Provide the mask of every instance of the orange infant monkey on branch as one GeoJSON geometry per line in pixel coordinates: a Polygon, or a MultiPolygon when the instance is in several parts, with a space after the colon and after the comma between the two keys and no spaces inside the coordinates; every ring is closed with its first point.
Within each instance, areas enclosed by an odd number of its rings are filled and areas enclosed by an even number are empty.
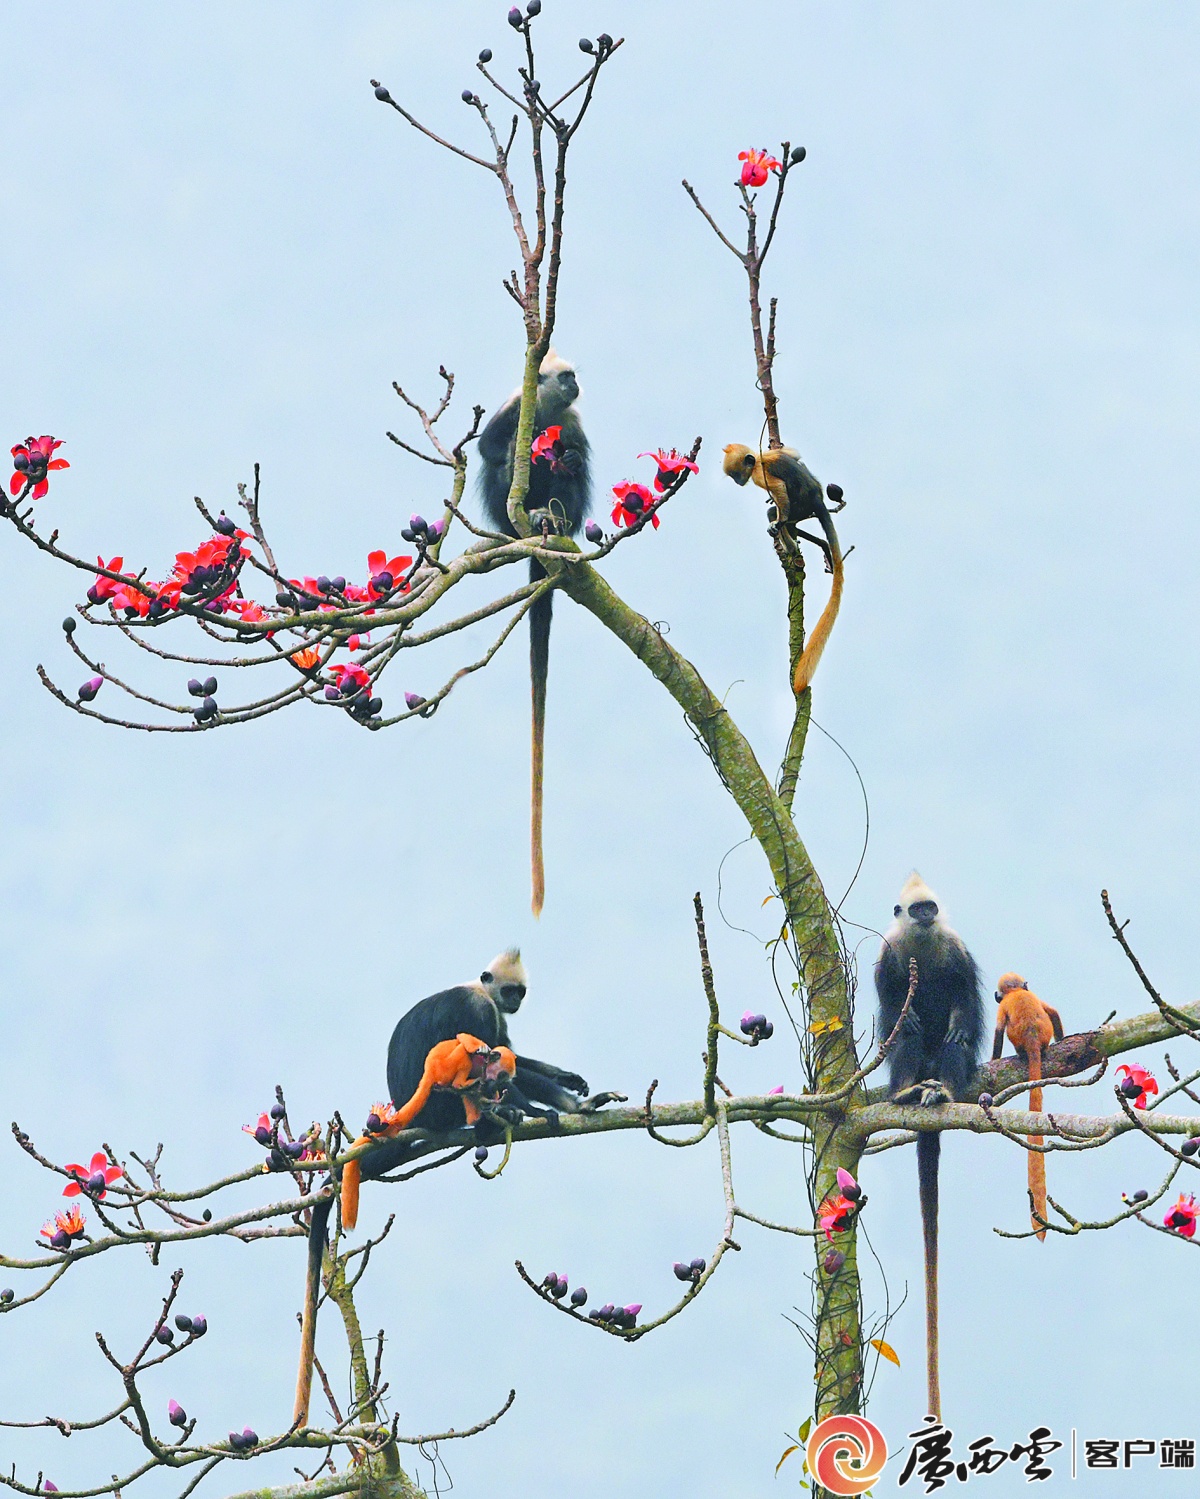
{"type": "MultiPolygon", "coordinates": [[[[1042,1050],[1054,1040],[1062,1041],[1064,1034],[1059,1013],[1027,989],[1025,980],[1017,973],[1007,973],[1000,978],[995,998],[999,1003],[994,1041],[993,1060],[1000,1058],[1006,1033],[1016,1050],[1027,1059],[1029,1081],[1036,1084],[1042,1080],[1042,1050]]],[[[1031,1220],[1039,1240],[1044,1242],[1046,1235],[1046,1182],[1044,1153],[1035,1149],[1028,1152],[1028,1184],[1032,1208],[1031,1220]]],[[[1041,1112],[1043,1105],[1043,1093],[1040,1086],[1031,1086],[1029,1094],[1029,1106],[1032,1112],[1041,1112]]],[[[1030,1146],[1041,1146],[1043,1136],[1029,1136],[1030,1146]]]]}

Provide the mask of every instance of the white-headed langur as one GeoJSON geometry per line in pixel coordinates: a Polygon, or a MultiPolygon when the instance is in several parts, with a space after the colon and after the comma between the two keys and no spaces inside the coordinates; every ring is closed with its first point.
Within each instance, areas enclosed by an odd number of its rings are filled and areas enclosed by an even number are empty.
{"type": "MultiPolygon", "coordinates": [[[[979,1065],[984,1023],[979,967],[960,937],[943,920],[936,896],[915,871],[904,884],[875,969],[880,1040],[886,1040],[896,1027],[909,990],[909,960],[917,960],[917,984],[912,1003],[888,1055],[890,1095],[898,1103],[934,1107],[962,1097],[979,1065]]],[[[938,1362],[937,1244],[939,1131],[920,1131],[916,1139],[925,1264],[928,1412],[941,1420],[938,1362]]]]}
{"type": "MultiPolygon", "coordinates": [[[[574,405],[580,393],[575,370],[551,349],[540,364],[533,433],[535,441],[550,428],[559,427],[558,439],[531,463],[529,486],[524,505],[531,517],[539,512],[554,533],[574,537],[580,533],[591,504],[590,449],[574,405]]],[[[531,816],[532,910],[538,916],[544,903],[545,887],[542,826],[545,712],[553,591],[546,591],[529,610],[532,713],[531,816]]],[[[480,491],[484,515],[492,529],[509,536],[516,534],[508,513],[508,500],[513,478],[520,395],[519,389],[489,420],[479,437],[480,491]]],[[[535,582],[546,575],[543,568],[531,558],[530,577],[535,582]]]]}
{"type": "MultiPolygon", "coordinates": [[[[840,544],[825,497],[826,491],[793,449],[781,448],[758,451],[741,444],[728,444],[724,450],[724,472],[742,487],[751,479],[769,495],[774,507],[773,524],[784,526],[789,534],[812,542],[823,550],[832,579],[830,597],[814,629],[810,632],[794,673],[793,690],[798,697],[810,684],[837,617],[843,592],[844,566],[840,544]],[[824,539],[798,529],[800,521],[817,519],[824,533],[824,539]]],[[[842,492],[839,486],[828,485],[828,497],[840,508],[842,492]]]]}
{"type": "MultiPolygon", "coordinates": [[[[387,1068],[388,1091],[395,1108],[404,1110],[427,1081],[431,1055],[441,1043],[463,1039],[493,1049],[482,1061],[506,1060],[493,1101],[448,1085],[434,1086],[410,1124],[440,1134],[464,1126],[470,1114],[481,1114],[474,1126],[476,1142],[484,1145],[502,1136],[503,1128],[526,1115],[547,1118],[555,1128],[560,1112],[586,1114],[625,1097],[610,1091],[588,1098],[589,1086],[582,1076],[547,1062],[512,1054],[507,1018],[517,1012],[527,992],[528,978],[518,949],[510,948],[496,956],[476,981],[456,986],[418,1001],[396,1024],[388,1047],[387,1068]]],[[[319,1200],[311,1211],[306,1284],[294,1421],[300,1425],[307,1423],[315,1350],[315,1326],[329,1214],[334,1200],[332,1194],[319,1200]]],[[[413,1140],[385,1139],[344,1168],[363,1180],[378,1179],[423,1151],[413,1140]]],[[[343,1199],[357,1217],[356,1183],[343,1199]]],[[[343,1229],[356,1226],[343,1216],[343,1229]]]]}

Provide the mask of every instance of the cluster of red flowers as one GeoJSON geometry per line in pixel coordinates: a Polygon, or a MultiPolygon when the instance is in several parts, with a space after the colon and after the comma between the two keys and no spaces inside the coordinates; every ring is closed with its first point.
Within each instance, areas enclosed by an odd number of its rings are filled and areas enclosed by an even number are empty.
{"type": "Polygon", "coordinates": [[[123,571],[123,557],[117,556],[107,562],[99,555],[96,563],[105,572],[98,575],[86,594],[90,604],[109,603],[113,609],[122,611],[127,618],[157,619],[177,609],[184,594],[197,600],[208,613],[234,612],[251,621],[266,619],[265,612],[255,603],[235,595],[243,545],[250,535],[222,517],[219,532],[190,551],[177,552],[170,577],[161,584],[126,574],[120,580],[104,575],[123,571]]]}
{"type": "Polygon", "coordinates": [[[53,457],[55,451],[63,442],[47,434],[36,438],[31,436],[11,449],[14,471],[9,483],[10,493],[15,496],[27,491],[34,500],[42,498],[48,491],[48,471],[67,469],[70,465],[67,460],[53,457]]]}
{"type": "MultiPolygon", "coordinates": [[[[653,492],[647,486],[630,481],[614,486],[612,491],[616,500],[611,517],[614,524],[631,527],[645,520],[647,512],[676,479],[680,473],[687,471],[698,473],[698,465],[673,448],[640,454],[637,456],[653,458],[657,465],[653,492]]],[[[655,512],[649,516],[652,526],[657,529],[660,524],[659,515],[655,512]]]]}

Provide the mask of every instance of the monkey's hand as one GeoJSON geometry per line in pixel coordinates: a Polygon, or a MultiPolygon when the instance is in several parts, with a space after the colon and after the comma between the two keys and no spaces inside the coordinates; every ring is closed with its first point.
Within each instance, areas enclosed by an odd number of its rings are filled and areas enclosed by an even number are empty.
{"type": "Polygon", "coordinates": [[[605,1091],[597,1094],[582,1104],[578,1112],[583,1113],[595,1112],[608,1104],[627,1101],[627,1095],[614,1091],[605,1091]]]}
{"type": "Polygon", "coordinates": [[[939,1079],[926,1079],[896,1093],[893,1097],[893,1101],[902,1105],[915,1105],[921,1107],[935,1107],[952,1101],[952,1096],[939,1079]]]}
{"type": "Polygon", "coordinates": [[[947,1044],[970,1049],[973,1045],[973,1039],[962,1016],[952,1012],[949,1021],[946,1037],[947,1044]]]}
{"type": "Polygon", "coordinates": [[[573,478],[579,476],[585,465],[584,456],[580,450],[573,448],[568,448],[563,450],[560,456],[556,456],[552,463],[552,469],[573,478]]]}

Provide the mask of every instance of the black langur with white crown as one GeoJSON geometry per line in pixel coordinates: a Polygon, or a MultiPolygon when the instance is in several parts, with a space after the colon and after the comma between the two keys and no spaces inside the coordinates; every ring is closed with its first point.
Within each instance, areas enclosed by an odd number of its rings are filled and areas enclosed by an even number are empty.
{"type": "MultiPolygon", "coordinates": [[[[462,984],[420,1000],[397,1022],[389,1043],[387,1065],[388,1090],[393,1104],[400,1109],[415,1095],[432,1048],[463,1034],[494,1047],[510,1048],[508,1017],[516,1013],[527,993],[528,978],[517,947],[498,954],[477,981],[462,984]]],[[[589,1087],[584,1077],[547,1062],[517,1055],[515,1074],[508,1080],[501,1099],[475,1126],[480,1144],[496,1137],[497,1123],[516,1122],[523,1115],[547,1118],[556,1126],[559,1113],[587,1113],[625,1098],[621,1093],[604,1092],[588,1098],[589,1087]]],[[[334,1198],[331,1191],[312,1208],[308,1245],[308,1263],[294,1419],[300,1426],[307,1422],[314,1365],[315,1325],[328,1222],[334,1198]]],[[[435,1089],[411,1124],[440,1134],[465,1125],[466,1115],[462,1098],[455,1092],[435,1089]]],[[[361,1180],[377,1179],[401,1165],[416,1152],[410,1141],[385,1139],[357,1160],[361,1180]]]]}
{"type": "MultiPolygon", "coordinates": [[[[524,503],[527,512],[544,514],[552,531],[575,538],[581,531],[591,504],[590,448],[574,405],[580,392],[575,370],[551,349],[540,364],[533,433],[535,440],[550,428],[560,428],[557,439],[544,454],[531,461],[529,487],[524,503]]],[[[532,710],[531,811],[532,910],[540,915],[545,893],[542,828],[545,709],[553,592],[548,590],[529,610],[532,710]]],[[[516,534],[508,513],[508,497],[512,485],[520,398],[519,389],[490,419],[479,436],[478,449],[481,462],[479,485],[485,517],[494,530],[510,536],[516,534]]],[[[531,582],[546,576],[544,569],[531,558],[531,582]]]]}
{"type": "MultiPolygon", "coordinates": [[[[978,1066],[985,1032],[980,969],[960,937],[942,918],[936,897],[914,870],[903,887],[875,969],[880,1040],[888,1038],[897,1025],[908,992],[910,958],[917,962],[917,987],[903,1026],[889,1053],[889,1093],[897,1103],[934,1107],[962,1097],[978,1066]]],[[[925,1262],[928,1411],[937,1418],[941,1417],[938,1366],[937,1242],[939,1131],[920,1131],[916,1139],[925,1262]]]]}

